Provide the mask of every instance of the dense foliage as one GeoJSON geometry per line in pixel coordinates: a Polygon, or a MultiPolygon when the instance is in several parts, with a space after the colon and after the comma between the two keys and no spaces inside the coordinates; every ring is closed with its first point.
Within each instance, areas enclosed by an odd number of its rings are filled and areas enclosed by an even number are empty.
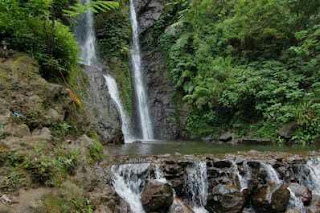
{"type": "Polygon", "coordinates": [[[110,1],[93,1],[89,4],[81,4],[74,0],[0,0],[0,41],[4,42],[12,49],[22,51],[28,53],[37,59],[42,68],[43,75],[54,80],[58,78],[63,78],[67,79],[68,75],[72,72],[79,73],[77,68],[78,56],[78,48],[76,40],[71,29],[73,21],[70,17],[74,17],[86,12],[89,9],[95,12],[99,12],[114,9],[118,7],[118,3],[110,1]]]}
{"type": "Polygon", "coordinates": [[[122,99],[126,110],[128,114],[133,114],[133,91],[132,78],[131,76],[129,54],[130,56],[131,28],[129,18],[129,13],[128,6],[122,1],[120,1],[120,6],[117,10],[109,11],[104,13],[100,13],[96,16],[95,20],[96,32],[98,39],[98,43],[99,51],[101,59],[105,62],[110,69],[110,72],[116,80],[119,87],[121,99],[122,99]]]}
{"type": "Polygon", "coordinates": [[[320,2],[316,0],[231,0],[227,1],[213,0],[196,0],[191,3],[182,0],[168,3],[166,13],[158,22],[156,26],[160,45],[166,56],[170,76],[178,91],[184,95],[184,100],[192,106],[188,121],[188,128],[191,133],[200,136],[211,134],[218,131],[233,130],[240,135],[275,136],[278,128],[289,122],[296,122],[298,126],[294,138],[297,142],[313,142],[320,133],[320,104],[319,100],[320,90],[320,2]]]}
{"type": "Polygon", "coordinates": [[[32,0],[28,1],[8,0],[0,0],[0,40],[5,41],[11,49],[27,52],[37,59],[42,67],[43,74],[48,77],[66,75],[71,68],[77,63],[77,44],[69,27],[63,24],[61,20],[63,16],[63,8],[66,8],[72,2],[68,0],[32,0]]]}

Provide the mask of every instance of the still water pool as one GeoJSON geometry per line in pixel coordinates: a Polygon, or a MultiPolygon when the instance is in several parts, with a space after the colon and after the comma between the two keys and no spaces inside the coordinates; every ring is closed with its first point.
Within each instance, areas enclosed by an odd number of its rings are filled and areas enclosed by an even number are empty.
{"type": "Polygon", "coordinates": [[[113,156],[123,155],[136,156],[138,155],[143,156],[152,155],[175,154],[179,153],[183,155],[200,154],[220,154],[235,153],[239,151],[242,152],[253,150],[264,152],[271,151],[285,152],[296,153],[306,153],[310,151],[315,151],[320,150],[320,144],[310,146],[292,145],[293,146],[281,145],[248,145],[242,144],[238,145],[226,144],[219,144],[202,142],[192,141],[154,141],[152,142],[137,143],[118,145],[110,146],[108,150],[109,154],[113,156]]]}

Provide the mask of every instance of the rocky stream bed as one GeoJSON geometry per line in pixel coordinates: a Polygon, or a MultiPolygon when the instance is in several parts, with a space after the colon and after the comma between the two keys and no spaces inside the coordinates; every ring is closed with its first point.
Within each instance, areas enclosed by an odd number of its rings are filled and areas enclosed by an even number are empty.
{"type": "Polygon", "coordinates": [[[108,191],[105,195],[109,201],[104,205],[113,212],[152,213],[158,212],[163,213],[201,213],[205,212],[226,213],[254,212],[259,213],[277,213],[284,212],[291,213],[306,212],[313,213],[320,212],[320,184],[319,180],[320,170],[320,160],[317,152],[312,152],[307,155],[302,155],[283,153],[250,151],[236,154],[229,154],[221,156],[213,155],[203,155],[199,156],[189,155],[184,156],[162,155],[134,159],[127,156],[119,157],[112,162],[101,162],[96,171],[106,183],[104,191],[108,191]]]}

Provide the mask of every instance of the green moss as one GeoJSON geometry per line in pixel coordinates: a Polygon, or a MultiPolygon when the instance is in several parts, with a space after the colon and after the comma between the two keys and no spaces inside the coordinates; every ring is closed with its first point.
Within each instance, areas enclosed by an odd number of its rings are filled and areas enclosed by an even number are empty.
{"type": "Polygon", "coordinates": [[[89,151],[89,156],[88,156],[90,160],[90,163],[94,163],[94,162],[102,160],[105,156],[104,157],[103,151],[104,147],[103,146],[98,140],[94,140],[94,143],[88,147],[89,151]]]}
{"type": "Polygon", "coordinates": [[[101,14],[96,17],[96,24],[97,32],[99,36],[98,42],[102,60],[107,64],[110,69],[111,75],[116,79],[119,89],[121,98],[126,110],[129,116],[133,111],[133,89],[132,78],[130,68],[130,64],[129,55],[131,36],[131,30],[129,18],[128,16],[129,12],[127,6],[123,5],[118,11],[113,11],[101,14]]]}
{"type": "Polygon", "coordinates": [[[28,176],[24,170],[20,168],[8,167],[10,168],[4,168],[0,169],[1,174],[3,175],[0,180],[0,192],[11,192],[15,191],[24,186],[28,186],[30,184],[30,180],[28,177],[28,176]]]}
{"type": "Polygon", "coordinates": [[[87,92],[89,85],[89,81],[88,77],[84,71],[83,69],[78,66],[74,66],[69,72],[69,74],[67,80],[68,84],[75,93],[81,100],[85,100],[88,94],[87,92]]]}
{"type": "Polygon", "coordinates": [[[112,70],[112,74],[116,80],[119,88],[120,93],[120,97],[129,116],[133,113],[133,99],[134,101],[133,95],[134,93],[132,83],[131,73],[128,61],[119,60],[118,58],[112,58],[109,62],[108,64],[111,70],[112,70]]]}
{"type": "Polygon", "coordinates": [[[80,187],[73,183],[69,181],[67,181],[59,188],[57,193],[53,194],[54,193],[47,195],[43,198],[43,205],[38,208],[36,212],[49,213],[65,213],[74,212],[85,213],[89,213],[93,212],[93,207],[90,203],[89,199],[85,197],[83,190],[80,187]]]}

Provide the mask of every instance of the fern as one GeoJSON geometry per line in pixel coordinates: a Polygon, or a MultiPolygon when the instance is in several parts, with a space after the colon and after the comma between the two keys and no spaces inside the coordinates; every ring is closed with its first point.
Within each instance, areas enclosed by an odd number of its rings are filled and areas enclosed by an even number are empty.
{"type": "Polygon", "coordinates": [[[91,11],[95,13],[107,11],[116,9],[119,7],[119,3],[114,1],[107,1],[99,0],[93,2],[84,4],[80,3],[76,3],[75,5],[69,7],[69,9],[65,10],[64,11],[64,15],[71,18],[79,16],[81,14],[85,13],[90,10],[91,11]]]}

